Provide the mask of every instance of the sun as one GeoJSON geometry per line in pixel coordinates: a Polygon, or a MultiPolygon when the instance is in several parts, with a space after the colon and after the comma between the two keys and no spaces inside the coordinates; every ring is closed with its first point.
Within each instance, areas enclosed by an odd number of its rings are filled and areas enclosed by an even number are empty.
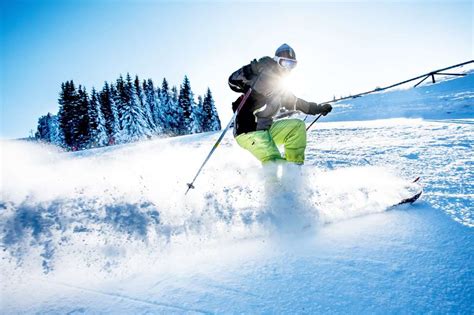
{"type": "Polygon", "coordinates": [[[280,86],[284,91],[288,91],[292,92],[294,91],[296,86],[297,86],[297,82],[296,82],[295,78],[292,73],[288,73],[288,74],[280,78],[280,86]]]}

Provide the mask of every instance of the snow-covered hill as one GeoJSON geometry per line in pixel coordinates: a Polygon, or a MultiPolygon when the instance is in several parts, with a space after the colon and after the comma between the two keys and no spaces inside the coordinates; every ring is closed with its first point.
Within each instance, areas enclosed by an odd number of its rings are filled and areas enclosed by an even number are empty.
{"type": "Polygon", "coordinates": [[[185,197],[187,185],[219,134],[211,133],[168,139],[157,139],[131,145],[64,154],[52,147],[23,142],[2,142],[2,177],[0,212],[1,238],[1,309],[3,313],[33,312],[70,313],[391,313],[409,312],[472,313],[474,269],[473,256],[473,177],[472,148],[474,136],[473,79],[471,75],[422,88],[368,96],[335,108],[334,113],[318,122],[310,132],[306,166],[302,168],[289,165],[263,168],[228,135],[196,182],[196,188],[185,197]],[[423,198],[412,206],[389,208],[416,189],[408,183],[416,176],[422,176],[423,198]],[[402,118],[366,121],[328,122],[343,117],[352,119],[408,117],[437,118],[432,120],[402,118]],[[430,116],[442,105],[451,112],[430,116]],[[366,116],[364,106],[375,116],[366,116]]]}
{"type": "Polygon", "coordinates": [[[468,71],[466,76],[458,78],[448,77],[444,77],[435,84],[422,85],[416,88],[407,88],[396,90],[389,90],[385,92],[369,95],[359,98],[343,101],[336,105],[337,110],[331,115],[327,117],[327,121],[367,120],[400,117],[411,118],[438,119],[452,119],[473,118],[474,87],[474,71],[468,71]]]}

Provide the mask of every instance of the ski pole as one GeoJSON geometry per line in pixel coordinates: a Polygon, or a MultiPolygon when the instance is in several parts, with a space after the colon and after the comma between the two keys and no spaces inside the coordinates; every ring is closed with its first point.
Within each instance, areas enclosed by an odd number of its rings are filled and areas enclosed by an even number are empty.
{"type": "MultiPolygon", "coordinates": [[[[191,183],[187,183],[188,187],[185,194],[186,195],[190,189],[194,189],[195,188],[193,184],[203,168],[209,159],[220,143],[226,133],[234,121],[238,113],[241,109],[247,100],[251,93],[253,88],[253,84],[252,86],[245,94],[231,119],[212,148],[208,155],[197,172],[191,183]]],[[[258,76],[257,79],[258,81],[258,76]]]]}
{"type": "MultiPolygon", "coordinates": [[[[474,60],[469,60],[469,61],[458,64],[448,67],[430,72],[416,77],[383,87],[378,87],[372,90],[360,93],[353,95],[331,100],[332,101],[323,102],[320,104],[325,104],[334,103],[342,100],[353,99],[370,94],[383,91],[398,86],[402,85],[409,82],[423,78],[425,78],[413,87],[416,87],[429,77],[432,76],[434,83],[434,75],[438,74],[441,75],[453,75],[458,76],[466,74],[456,74],[442,73],[442,71],[448,70],[454,68],[461,67],[470,63],[474,63],[474,60]]],[[[315,123],[319,116],[311,123],[310,127],[315,123]]],[[[306,114],[305,121],[308,116],[306,114]]],[[[308,127],[306,130],[310,129],[308,127]]]]}
{"type": "Polygon", "coordinates": [[[306,128],[306,131],[308,131],[311,127],[322,115],[323,114],[319,114],[316,118],[317,119],[314,119],[312,123],[306,128]]]}

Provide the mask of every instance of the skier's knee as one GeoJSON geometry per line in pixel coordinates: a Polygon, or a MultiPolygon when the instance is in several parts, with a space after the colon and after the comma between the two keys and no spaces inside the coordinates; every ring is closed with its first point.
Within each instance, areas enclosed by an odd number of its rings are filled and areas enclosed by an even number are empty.
{"type": "Polygon", "coordinates": [[[288,143],[290,147],[297,148],[305,147],[306,145],[306,127],[305,123],[301,120],[295,120],[293,123],[293,129],[292,134],[290,137],[291,146],[290,143],[288,143]]]}

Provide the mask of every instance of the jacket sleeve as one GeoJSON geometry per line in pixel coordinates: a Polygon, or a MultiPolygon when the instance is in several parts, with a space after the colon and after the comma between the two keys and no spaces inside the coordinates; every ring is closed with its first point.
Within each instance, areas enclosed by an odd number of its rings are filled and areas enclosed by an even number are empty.
{"type": "Polygon", "coordinates": [[[290,92],[286,92],[282,97],[281,102],[282,106],[291,111],[300,111],[304,113],[309,114],[311,105],[310,106],[311,103],[297,97],[290,92]]]}
{"type": "Polygon", "coordinates": [[[295,106],[296,110],[298,110],[306,114],[310,114],[311,112],[311,103],[299,98],[297,98],[295,106]]]}
{"type": "Polygon", "coordinates": [[[298,98],[291,93],[287,92],[282,98],[282,106],[291,111],[300,111],[306,114],[313,115],[320,114],[324,112],[324,105],[320,105],[316,103],[312,102],[308,102],[300,98],[298,98]]]}
{"type": "Polygon", "coordinates": [[[324,116],[328,114],[331,111],[332,107],[328,104],[321,104],[321,105],[314,102],[307,102],[301,99],[298,99],[296,106],[298,110],[299,110],[307,114],[312,115],[323,114],[324,116]],[[329,105],[329,109],[327,108],[329,105]]]}

